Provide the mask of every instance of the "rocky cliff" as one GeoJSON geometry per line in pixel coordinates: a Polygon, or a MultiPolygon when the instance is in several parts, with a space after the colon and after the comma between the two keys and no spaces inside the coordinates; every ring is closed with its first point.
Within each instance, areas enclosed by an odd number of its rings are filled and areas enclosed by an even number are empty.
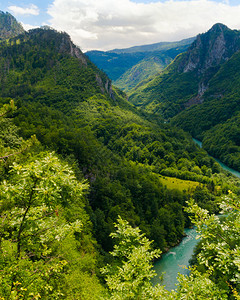
{"type": "Polygon", "coordinates": [[[7,12],[5,13],[1,11],[0,12],[0,40],[11,38],[16,36],[24,32],[24,30],[22,26],[11,14],[7,12]]]}
{"type": "Polygon", "coordinates": [[[179,66],[179,70],[185,72],[191,71],[196,69],[200,76],[202,74],[208,69],[217,67],[222,63],[227,60],[236,52],[240,49],[240,32],[236,30],[231,30],[226,26],[222,24],[217,23],[206,33],[198,35],[196,40],[192,44],[186,53],[184,58],[179,66]]]}

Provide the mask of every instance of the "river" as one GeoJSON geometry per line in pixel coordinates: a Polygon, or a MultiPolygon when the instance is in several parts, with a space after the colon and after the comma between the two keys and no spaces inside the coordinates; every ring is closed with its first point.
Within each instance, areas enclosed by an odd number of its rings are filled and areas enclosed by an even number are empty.
{"type": "Polygon", "coordinates": [[[175,284],[177,283],[177,277],[178,273],[182,274],[187,275],[189,274],[189,270],[184,267],[189,265],[189,260],[193,254],[193,250],[198,241],[196,239],[197,233],[195,229],[185,229],[186,237],[184,237],[180,244],[170,249],[167,253],[163,254],[161,259],[157,261],[154,265],[155,272],[159,275],[152,279],[153,284],[159,284],[159,277],[164,271],[163,281],[160,283],[165,286],[167,290],[171,290],[176,288],[175,284]]]}
{"type": "MultiPolygon", "coordinates": [[[[240,178],[240,173],[237,171],[229,167],[217,159],[213,157],[216,161],[220,164],[223,169],[230,172],[237,177],[240,178]]],[[[202,142],[198,140],[193,138],[193,141],[197,144],[202,148],[202,142]]],[[[213,156],[209,155],[210,156],[212,157],[213,156]]]]}
{"type": "MultiPolygon", "coordinates": [[[[171,290],[176,288],[177,278],[178,273],[188,275],[190,271],[183,266],[189,266],[188,262],[191,257],[193,253],[193,250],[198,241],[196,238],[197,234],[195,228],[192,229],[185,229],[186,235],[178,246],[171,248],[167,253],[163,254],[162,258],[154,264],[154,269],[158,275],[152,280],[153,284],[160,284],[159,277],[164,272],[163,280],[161,284],[165,286],[167,290],[171,290]]],[[[224,169],[230,172],[234,175],[240,178],[240,173],[230,168],[221,162],[217,159],[213,157],[221,166],[224,169]]],[[[202,143],[198,140],[194,139],[192,140],[202,148],[202,143]]]]}

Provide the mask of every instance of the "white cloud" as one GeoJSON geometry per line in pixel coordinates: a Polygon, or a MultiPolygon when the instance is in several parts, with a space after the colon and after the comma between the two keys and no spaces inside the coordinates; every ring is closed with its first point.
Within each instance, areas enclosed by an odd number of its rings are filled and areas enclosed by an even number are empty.
{"type": "Polygon", "coordinates": [[[25,8],[17,6],[12,5],[14,6],[9,6],[8,9],[15,15],[32,15],[36,16],[39,15],[39,9],[36,5],[32,4],[31,4],[27,7],[23,7],[25,8]]]}
{"type": "Polygon", "coordinates": [[[35,26],[30,24],[28,24],[21,22],[22,27],[23,25],[24,30],[28,31],[28,30],[36,28],[39,28],[39,26],[35,26]]]}
{"type": "Polygon", "coordinates": [[[234,6],[230,6],[225,0],[221,3],[208,0],[187,0],[183,1],[175,0],[171,0],[164,2],[153,2],[148,4],[131,2],[133,1],[129,0],[54,0],[53,4],[48,8],[48,12],[51,17],[50,25],[56,29],[68,32],[75,43],[85,50],[92,49],[106,49],[121,48],[164,41],[174,41],[193,36],[199,33],[207,31],[214,23],[223,23],[231,28],[237,29],[240,28],[240,5],[234,6]]]}

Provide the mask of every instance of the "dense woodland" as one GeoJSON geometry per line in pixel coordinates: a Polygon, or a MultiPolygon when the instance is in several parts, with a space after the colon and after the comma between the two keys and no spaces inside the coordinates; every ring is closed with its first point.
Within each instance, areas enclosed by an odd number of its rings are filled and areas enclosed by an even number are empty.
{"type": "Polygon", "coordinates": [[[0,248],[1,281],[0,292],[1,299],[188,299],[191,293],[197,299],[239,299],[239,240],[239,201],[240,187],[238,181],[227,174],[222,173],[220,166],[191,140],[191,136],[180,129],[156,120],[151,114],[138,110],[128,102],[125,94],[111,85],[111,80],[74,46],[67,34],[47,29],[36,29],[0,43],[0,100],[1,104],[0,121],[0,211],[1,215],[0,248]],[[184,235],[184,227],[190,226],[195,222],[202,234],[202,247],[198,263],[203,266],[195,269],[189,279],[181,276],[178,291],[168,292],[161,286],[153,287],[150,281],[153,275],[152,262],[171,246],[176,245],[184,235]],[[220,209],[231,211],[223,224],[213,215],[209,217],[207,211],[218,213],[220,209]]]}

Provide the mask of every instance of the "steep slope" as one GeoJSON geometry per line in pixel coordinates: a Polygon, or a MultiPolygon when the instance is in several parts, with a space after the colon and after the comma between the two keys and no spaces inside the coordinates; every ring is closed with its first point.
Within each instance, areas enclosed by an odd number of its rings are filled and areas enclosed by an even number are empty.
{"type": "Polygon", "coordinates": [[[7,12],[5,13],[1,11],[0,12],[0,40],[2,40],[14,37],[24,32],[24,30],[22,26],[11,14],[7,12]]]}
{"type": "Polygon", "coordinates": [[[203,96],[204,102],[200,105],[194,106],[184,111],[172,119],[172,123],[181,127],[188,131],[194,136],[199,138],[203,141],[203,145],[207,151],[216,157],[218,157],[228,165],[240,171],[239,159],[240,147],[238,136],[240,126],[239,122],[240,102],[239,100],[240,96],[240,71],[240,53],[238,52],[225,63],[221,67],[214,77],[209,82],[209,87],[203,96]]]}
{"type": "Polygon", "coordinates": [[[214,201],[223,193],[227,192],[230,187],[221,186],[217,176],[211,174],[216,172],[214,160],[208,157],[205,152],[197,147],[186,133],[166,124],[160,126],[150,122],[126,100],[126,95],[112,86],[109,78],[92,63],[71,41],[67,34],[48,29],[34,29],[7,42],[0,43],[0,103],[9,102],[9,98],[13,98],[18,107],[14,120],[24,138],[28,138],[35,133],[42,144],[56,151],[73,165],[79,177],[83,174],[90,184],[88,199],[91,206],[88,211],[92,221],[95,237],[104,250],[112,249],[112,240],[108,237],[119,214],[133,225],[139,225],[146,234],[155,240],[155,246],[164,249],[179,242],[183,234],[183,228],[190,221],[181,208],[192,195],[203,194],[204,201],[199,200],[201,205],[215,211],[214,201]]]}
{"type": "Polygon", "coordinates": [[[140,84],[130,97],[130,101],[135,104],[142,106],[148,111],[162,115],[166,118],[172,117],[181,111],[194,104],[198,104],[204,101],[203,95],[209,85],[210,80],[217,72],[222,64],[228,60],[235,53],[240,49],[240,36],[239,31],[231,30],[222,24],[215,24],[207,33],[201,34],[196,39],[189,48],[187,52],[177,57],[173,63],[159,76],[149,82],[140,84]]]}
{"type": "Polygon", "coordinates": [[[189,47],[189,43],[185,45],[181,46],[164,51],[149,51],[145,58],[140,61],[131,68],[126,71],[120,78],[114,81],[114,85],[126,92],[130,94],[133,89],[141,82],[147,80],[156,75],[160,73],[166,66],[170,64],[177,55],[185,51],[189,47]]]}
{"type": "Polygon", "coordinates": [[[147,79],[152,76],[161,72],[172,60],[171,58],[164,55],[152,55],[152,56],[145,58],[129,69],[119,78],[115,81],[114,80],[114,85],[115,85],[122,90],[129,93],[132,89],[136,87],[140,82],[147,79]]]}
{"type": "Polygon", "coordinates": [[[165,67],[180,53],[184,52],[189,46],[194,39],[193,37],[179,42],[159,43],[156,44],[139,46],[125,49],[117,49],[105,52],[99,51],[90,51],[86,53],[91,60],[101,69],[105,71],[109,77],[113,80],[115,85],[122,89],[127,90],[137,85],[141,80],[145,79],[161,70],[165,67]],[[136,76],[136,69],[141,71],[141,76],[136,76]],[[150,64],[154,60],[154,65],[150,64]],[[147,64],[148,68],[144,68],[147,64]],[[134,74],[132,81],[132,74],[134,74]]]}

